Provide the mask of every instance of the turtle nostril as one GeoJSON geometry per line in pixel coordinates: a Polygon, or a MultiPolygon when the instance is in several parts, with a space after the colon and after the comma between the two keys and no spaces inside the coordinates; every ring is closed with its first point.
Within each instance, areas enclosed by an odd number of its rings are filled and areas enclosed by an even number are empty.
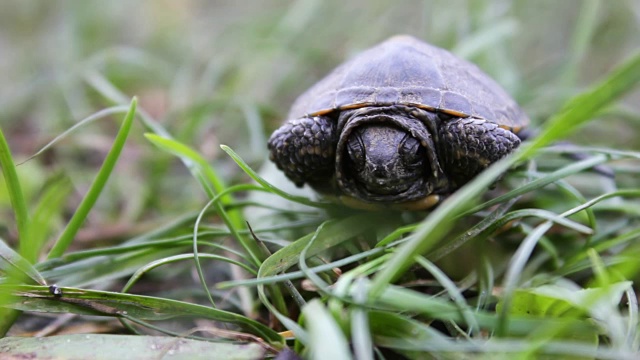
{"type": "Polygon", "coordinates": [[[381,179],[386,177],[386,172],[384,167],[380,166],[376,167],[375,167],[373,171],[373,174],[376,178],[381,179]]]}

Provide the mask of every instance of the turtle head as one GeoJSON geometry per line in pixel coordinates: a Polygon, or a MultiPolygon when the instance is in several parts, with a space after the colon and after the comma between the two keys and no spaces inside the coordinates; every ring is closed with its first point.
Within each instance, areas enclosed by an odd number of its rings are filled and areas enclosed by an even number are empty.
{"type": "Polygon", "coordinates": [[[403,130],[393,126],[373,124],[360,126],[348,136],[346,147],[346,175],[352,178],[361,191],[377,196],[390,196],[403,194],[414,187],[423,187],[426,176],[427,164],[426,151],[419,141],[403,130]]]}
{"type": "Polygon", "coordinates": [[[344,126],[338,143],[336,163],[336,174],[338,185],[345,194],[367,202],[391,203],[400,203],[424,198],[432,194],[437,185],[433,169],[439,169],[431,137],[424,124],[403,114],[391,114],[382,112],[353,118],[344,126]]]}

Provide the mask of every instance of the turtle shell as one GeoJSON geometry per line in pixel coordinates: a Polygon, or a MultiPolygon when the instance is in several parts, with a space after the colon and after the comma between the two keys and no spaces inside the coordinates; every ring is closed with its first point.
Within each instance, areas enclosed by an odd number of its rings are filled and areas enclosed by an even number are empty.
{"type": "Polygon", "coordinates": [[[447,51],[430,45],[410,36],[403,35],[393,37],[380,44],[365,51],[340,66],[300,96],[293,105],[289,114],[290,119],[328,114],[342,110],[359,108],[367,106],[380,106],[397,104],[417,107],[430,111],[438,112],[457,117],[472,117],[486,120],[515,133],[528,125],[529,119],[511,97],[493,80],[475,65],[459,58],[447,51]]]}

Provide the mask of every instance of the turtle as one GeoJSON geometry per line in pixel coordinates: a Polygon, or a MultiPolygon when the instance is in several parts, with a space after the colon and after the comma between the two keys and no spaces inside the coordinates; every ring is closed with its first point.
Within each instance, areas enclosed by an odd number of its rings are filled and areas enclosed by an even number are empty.
{"type": "Polygon", "coordinates": [[[299,187],[308,184],[319,193],[355,208],[395,208],[413,210],[428,209],[469,181],[486,168],[518,147],[529,123],[528,117],[513,99],[492,79],[475,65],[457,57],[448,51],[429,44],[409,35],[397,35],[363,52],[339,66],[297,98],[282,126],[274,131],[268,142],[269,157],[285,175],[299,187]]]}

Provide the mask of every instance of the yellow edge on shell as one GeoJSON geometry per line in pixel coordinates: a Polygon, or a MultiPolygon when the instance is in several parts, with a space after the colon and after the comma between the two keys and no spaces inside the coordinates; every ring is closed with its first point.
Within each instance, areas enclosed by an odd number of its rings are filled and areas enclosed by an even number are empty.
{"type": "MultiPolygon", "coordinates": [[[[416,103],[399,103],[395,104],[383,104],[386,105],[399,105],[418,108],[432,112],[439,112],[461,118],[469,118],[471,115],[450,109],[436,108],[427,105],[416,103]]],[[[337,111],[356,109],[368,106],[377,106],[381,104],[371,103],[373,102],[364,102],[358,103],[350,104],[339,107],[322,110],[305,115],[305,117],[323,116],[332,112],[337,111]]],[[[517,126],[497,125],[501,128],[512,132],[516,134],[520,132],[523,128],[523,126],[517,126]]]]}
{"type": "Polygon", "coordinates": [[[453,116],[464,118],[470,117],[470,115],[457,111],[449,109],[442,108],[438,108],[418,103],[413,103],[409,102],[403,103],[387,103],[383,104],[372,102],[362,102],[360,103],[356,103],[344,105],[339,107],[329,108],[306,114],[305,113],[305,117],[309,117],[320,116],[328,114],[337,111],[356,109],[365,107],[370,106],[388,106],[397,105],[410,107],[414,107],[433,112],[441,112],[453,116]]]}

